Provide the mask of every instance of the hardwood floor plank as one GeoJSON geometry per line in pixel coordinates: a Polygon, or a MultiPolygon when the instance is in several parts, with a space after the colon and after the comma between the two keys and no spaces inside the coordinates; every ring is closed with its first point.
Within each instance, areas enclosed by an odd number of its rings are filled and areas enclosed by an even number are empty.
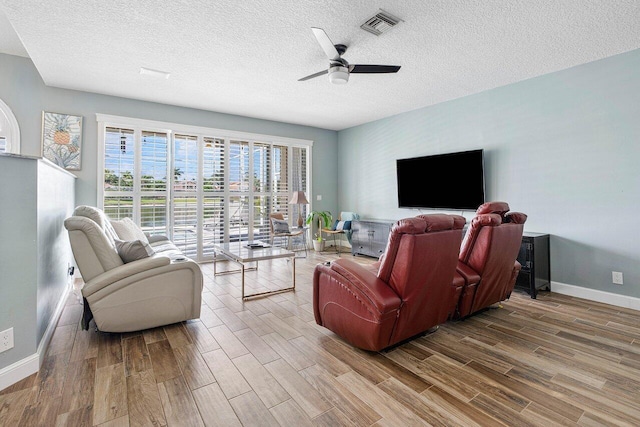
{"type": "Polygon", "coordinates": [[[249,353],[249,350],[243,345],[226,325],[220,325],[209,330],[215,339],[228,356],[228,357],[232,359],[249,353]]]}
{"type": "Polygon", "coordinates": [[[71,304],[65,306],[58,322],[57,326],[72,325],[78,325],[82,316],[83,311],[83,307],[78,304],[71,304]]]}
{"type": "Polygon", "coordinates": [[[232,360],[235,365],[250,385],[253,390],[263,402],[266,407],[270,408],[292,398],[265,366],[264,366],[251,354],[238,357],[232,360]]]}
{"type": "Polygon", "coordinates": [[[126,378],[127,390],[127,396],[129,416],[129,422],[131,427],[155,426],[167,426],[155,378],[152,371],[142,371],[126,378]]]}
{"type": "Polygon", "coordinates": [[[124,368],[124,364],[112,365],[96,369],[95,378],[93,413],[93,424],[101,424],[106,422],[128,414],[127,393],[127,389],[124,368]]]}
{"type": "Polygon", "coordinates": [[[92,358],[97,358],[98,354],[98,348],[99,344],[98,333],[91,329],[86,331],[79,328],[77,328],[70,359],[71,361],[75,361],[92,358]]]}
{"type": "Polygon", "coordinates": [[[155,342],[167,340],[164,330],[161,326],[156,328],[148,329],[143,331],[143,336],[146,344],[150,344],[155,342]]]}
{"type": "Polygon", "coordinates": [[[284,339],[288,340],[293,339],[297,337],[302,335],[300,332],[293,328],[285,321],[272,313],[268,313],[259,316],[260,319],[271,327],[276,332],[280,334],[284,339]]]}
{"type": "Polygon", "coordinates": [[[344,386],[349,387],[350,390],[371,407],[373,407],[384,419],[393,420],[400,425],[427,425],[420,418],[397,401],[391,396],[378,388],[372,383],[365,378],[354,372],[350,372],[340,376],[337,378],[344,386]]]}
{"type": "Polygon", "coordinates": [[[204,426],[204,424],[187,385],[182,377],[177,377],[157,384],[158,390],[168,425],[183,426],[187,427],[196,426],[204,426]]]}
{"type": "Polygon", "coordinates": [[[365,358],[359,356],[355,349],[349,346],[339,342],[326,336],[319,345],[322,348],[336,358],[344,363],[357,373],[375,384],[383,381],[389,378],[389,375],[372,366],[365,358]]]}
{"type": "Polygon", "coordinates": [[[427,398],[406,386],[394,378],[390,378],[377,385],[378,388],[394,398],[396,400],[423,420],[428,424],[435,427],[451,427],[455,426],[466,427],[465,421],[457,418],[454,414],[450,413],[434,404],[427,398]]]}
{"type": "MultiPolygon", "coordinates": [[[[526,398],[530,401],[544,407],[547,412],[552,411],[575,422],[578,421],[584,412],[582,409],[575,406],[562,400],[561,396],[554,396],[553,394],[541,393],[537,390],[532,388],[525,383],[519,381],[499,372],[494,371],[477,362],[473,361],[466,365],[477,372],[489,381],[499,384],[508,389],[526,398]]],[[[531,407],[530,403],[527,407],[531,407]]]]}
{"type": "Polygon", "coordinates": [[[173,378],[178,377],[182,375],[179,366],[172,348],[167,340],[152,343],[147,345],[156,381],[156,382],[161,383],[173,378]]]}
{"type": "Polygon", "coordinates": [[[224,324],[221,319],[217,316],[215,314],[208,306],[204,305],[201,308],[200,321],[208,328],[213,328],[224,324]]]}
{"type": "Polygon", "coordinates": [[[278,382],[305,412],[310,418],[314,418],[333,407],[324,398],[320,393],[319,393],[289,364],[284,360],[280,359],[265,365],[265,367],[278,382]]]}
{"type": "Polygon", "coordinates": [[[473,406],[469,405],[467,401],[462,400],[435,385],[421,393],[425,398],[442,408],[447,412],[454,415],[457,419],[464,420],[465,425],[470,426],[488,426],[497,425],[501,426],[506,425],[473,406]]]}
{"type": "Polygon", "coordinates": [[[244,329],[248,328],[248,325],[243,322],[235,313],[225,306],[221,308],[215,309],[214,312],[232,332],[235,332],[244,329]]]}
{"type": "Polygon", "coordinates": [[[123,355],[120,334],[117,334],[98,332],[98,348],[97,367],[100,368],[124,362],[123,361],[123,355]]]}
{"type": "Polygon", "coordinates": [[[270,407],[270,412],[281,426],[289,426],[312,427],[313,425],[310,418],[307,415],[293,399],[288,400],[271,408],[270,407]]]}
{"type": "MultiPolygon", "coordinates": [[[[371,425],[382,418],[374,409],[365,403],[332,375],[317,365],[314,365],[304,370],[300,371],[300,375],[316,389],[324,398],[329,403],[339,410],[339,414],[333,414],[328,416],[332,420],[335,416],[346,419],[348,422],[340,425],[351,425],[364,427],[371,425]]],[[[323,417],[321,414],[316,420],[323,417]]]]}
{"type": "Polygon", "coordinates": [[[338,376],[347,372],[351,369],[350,367],[338,359],[322,348],[312,343],[306,337],[302,336],[289,341],[294,347],[298,350],[310,361],[321,366],[333,375],[338,376]]]}
{"type": "Polygon", "coordinates": [[[241,427],[241,423],[219,385],[216,382],[192,391],[195,402],[206,426],[233,427],[241,427]]]}
{"type": "Polygon", "coordinates": [[[258,396],[252,391],[246,393],[228,400],[244,426],[266,426],[280,427],[280,425],[258,396]]]}
{"type": "Polygon", "coordinates": [[[221,348],[220,346],[204,324],[198,320],[191,320],[186,323],[187,330],[191,338],[197,347],[200,353],[204,353],[221,348]]]}
{"type": "Polygon", "coordinates": [[[123,416],[109,421],[108,421],[97,426],[98,427],[130,427],[129,418],[128,416],[123,416]]]}
{"type": "Polygon", "coordinates": [[[190,336],[186,330],[184,325],[182,322],[165,326],[163,328],[169,342],[172,348],[174,349],[192,344],[194,344],[190,336]]]}
{"type": "Polygon", "coordinates": [[[47,352],[47,356],[57,355],[57,354],[69,352],[73,343],[75,336],[77,328],[77,324],[71,324],[73,325],[58,326],[55,330],[50,342],[47,352]]]}
{"type": "MultiPolygon", "coordinates": [[[[37,389],[31,388],[27,388],[9,393],[0,394],[0,426],[12,426],[17,425],[23,417],[23,413],[29,404],[31,403],[35,404],[33,395],[37,394],[37,389]]],[[[32,411],[27,411],[31,413],[32,411]]]]}
{"type": "Polygon", "coordinates": [[[147,346],[142,335],[138,335],[123,340],[122,342],[124,357],[125,375],[128,376],[152,369],[151,361],[147,346]]]}
{"type": "Polygon", "coordinates": [[[289,363],[296,371],[304,369],[316,363],[299,350],[279,334],[275,332],[274,333],[265,335],[261,338],[272,348],[273,348],[278,355],[289,363]]]}
{"type": "Polygon", "coordinates": [[[204,359],[219,385],[227,398],[227,400],[248,392],[252,390],[251,387],[231,360],[222,349],[209,352],[202,355],[204,359]]]}
{"type": "Polygon", "coordinates": [[[92,405],[87,405],[89,406],[82,407],[66,413],[61,414],[57,417],[55,425],[57,427],[67,427],[90,426],[92,425],[92,405]]]}
{"type": "Polygon", "coordinates": [[[252,355],[258,359],[260,363],[265,364],[280,358],[279,354],[251,329],[247,328],[239,331],[235,332],[236,337],[245,345],[252,355]]]}
{"type": "Polygon", "coordinates": [[[97,360],[94,358],[74,362],[70,362],[68,366],[68,371],[61,396],[60,413],[70,412],[76,409],[84,408],[93,404],[94,400],[94,393],[95,379],[97,360]]]}
{"type": "MultiPolygon", "coordinates": [[[[580,425],[575,421],[569,420],[556,412],[550,411],[544,406],[535,402],[531,402],[522,412],[522,415],[529,419],[541,420],[545,425],[554,426],[574,427],[580,425]]],[[[544,402],[546,403],[552,399],[549,399],[544,402]]]]}
{"type": "Polygon", "coordinates": [[[531,427],[540,425],[522,415],[518,412],[480,393],[471,400],[470,403],[485,412],[509,426],[531,427]]]}
{"type": "Polygon", "coordinates": [[[216,381],[215,379],[201,355],[194,344],[190,344],[182,347],[174,348],[174,353],[180,367],[183,376],[191,390],[193,390],[210,384],[216,381]]]}
{"type": "MultiPolygon", "coordinates": [[[[257,316],[256,314],[249,309],[241,312],[237,312],[236,314],[256,335],[261,336],[274,332],[274,329],[257,316]]],[[[251,301],[246,304],[253,303],[257,303],[257,301],[251,301]]]]}

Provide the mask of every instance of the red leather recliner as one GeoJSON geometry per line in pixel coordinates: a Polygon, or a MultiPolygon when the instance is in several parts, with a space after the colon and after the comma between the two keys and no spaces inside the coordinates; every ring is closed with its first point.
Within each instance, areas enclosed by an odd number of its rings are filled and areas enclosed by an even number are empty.
{"type": "Polygon", "coordinates": [[[461,248],[454,287],[460,295],[457,309],[453,317],[461,319],[493,304],[507,299],[513,290],[521,266],[516,259],[521,245],[524,224],[528,216],[518,212],[509,212],[509,205],[504,202],[488,202],[479,207],[466,234],[461,248]]]}
{"type": "Polygon", "coordinates": [[[434,214],[399,220],[393,227],[389,236],[387,248],[379,263],[366,267],[349,260],[341,259],[328,264],[319,264],[314,270],[314,315],[317,323],[331,330],[353,345],[362,349],[377,351],[403,341],[447,320],[455,307],[452,283],[456,269],[465,218],[457,215],[434,214]]]}

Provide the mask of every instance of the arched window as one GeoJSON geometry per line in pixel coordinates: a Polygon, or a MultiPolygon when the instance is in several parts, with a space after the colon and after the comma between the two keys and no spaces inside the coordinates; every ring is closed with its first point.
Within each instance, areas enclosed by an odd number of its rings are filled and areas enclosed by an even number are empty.
{"type": "Polygon", "coordinates": [[[0,153],[9,153],[20,154],[20,133],[17,121],[9,106],[0,99],[0,153]]]}

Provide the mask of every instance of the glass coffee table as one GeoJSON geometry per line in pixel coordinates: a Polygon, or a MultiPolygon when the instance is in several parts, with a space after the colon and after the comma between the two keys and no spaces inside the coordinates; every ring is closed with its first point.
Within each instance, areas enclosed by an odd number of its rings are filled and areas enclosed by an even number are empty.
{"type": "Polygon", "coordinates": [[[256,241],[252,242],[236,242],[213,244],[216,259],[219,255],[223,258],[239,265],[241,269],[218,272],[216,268],[217,261],[214,260],[214,275],[228,274],[230,273],[241,272],[242,298],[244,300],[251,298],[295,290],[295,253],[286,249],[272,246],[263,242],[256,241]],[[250,270],[257,270],[258,261],[270,260],[280,258],[289,258],[292,264],[292,286],[286,288],[256,293],[250,294],[245,294],[245,271],[250,270]],[[255,266],[249,267],[247,264],[255,263],[255,266]]]}

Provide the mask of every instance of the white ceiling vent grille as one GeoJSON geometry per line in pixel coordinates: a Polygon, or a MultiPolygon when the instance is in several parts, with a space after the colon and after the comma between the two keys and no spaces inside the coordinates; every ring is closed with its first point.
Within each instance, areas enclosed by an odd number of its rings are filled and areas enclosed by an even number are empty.
{"type": "Polygon", "coordinates": [[[402,21],[402,20],[385,11],[381,9],[373,16],[367,19],[361,26],[362,29],[371,33],[377,36],[389,30],[402,21]]]}

